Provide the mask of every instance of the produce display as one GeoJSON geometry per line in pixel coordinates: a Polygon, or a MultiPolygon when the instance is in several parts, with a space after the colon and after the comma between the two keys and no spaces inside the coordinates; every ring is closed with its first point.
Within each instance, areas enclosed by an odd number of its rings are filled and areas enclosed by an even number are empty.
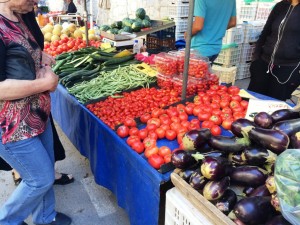
{"type": "MultiPolygon", "coordinates": [[[[172,153],[171,162],[181,171],[177,174],[193,188],[214,204],[220,211],[227,215],[237,224],[247,225],[272,224],[291,224],[280,215],[281,208],[280,202],[276,193],[276,188],[274,178],[274,166],[277,156],[284,152],[289,148],[300,148],[290,141],[292,137],[300,131],[300,113],[289,109],[280,109],[271,114],[264,112],[256,114],[253,122],[241,117],[232,122],[230,128],[231,133],[226,136],[218,135],[211,135],[212,131],[206,129],[194,130],[190,130],[183,135],[181,149],[172,153]]],[[[281,165],[280,169],[286,167],[281,165]]]]}
{"type": "MultiPolygon", "coordinates": [[[[138,63],[140,62],[134,59],[134,55],[127,50],[121,51],[123,52],[116,53],[116,48],[114,47],[103,50],[98,48],[90,47],[73,52],[60,54],[56,59],[56,64],[53,68],[53,70],[59,77],[59,82],[67,88],[71,88],[76,84],[84,81],[86,82],[104,74],[110,74],[110,71],[117,69],[122,72],[122,67],[138,63]]],[[[124,71],[126,72],[130,72],[130,74],[134,74],[136,72],[132,67],[132,71],[124,71]]],[[[81,101],[87,101],[91,99],[87,97],[83,99],[78,99],[81,101]]],[[[141,83],[143,79],[147,84],[147,77],[140,79],[141,83]]],[[[129,83],[128,84],[129,87],[136,86],[129,83]]],[[[118,88],[118,89],[114,91],[123,91],[118,88]]],[[[116,92],[109,92],[110,94],[114,94],[116,92]]],[[[141,77],[143,75],[139,74],[141,77]]],[[[138,86],[141,84],[139,82],[138,86]]]]}
{"type": "Polygon", "coordinates": [[[108,33],[115,34],[120,34],[123,32],[132,33],[141,31],[141,29],[151,27],[151,20],[149,16],[146,13],[145,9],[141,8],[140,8],[136,10],[136,18],[132,19],[127,17],[125,18],[121,21],[116,21],[114,22],[110,25],[102,25],[100,28],[101,31],[104,31],[108,33]]]}
{"type": "MultiPolygon", "coordinates": [[[[207,128],[209,136],[213,135],[217,136],[221,134],[221,125],[224,124],[224,129],[229,129],[233,120],[244,117],[247,106],[247,102],[237,97],[240,89],[234,85],[228,88],[225,86],[213,85],[205,92],[201,92],[193,98],[192,102],[189,101],[171,106],[164,109],[158,107],[153,109],[148,113],[140,115],[138,124],[134,122],[134,126],[127,126],[125,120],[122,125],[118,127],[116,132],[121,138],[125,138],[128,145],[139,154],[142,154],[154,168],[158,169],[168,161],[162,160],[162,156],[157,155],[157,151],[161,146],[160,139],[162,142],[167,141],[175,142],[176,148],[182,148],[186,147],[183,140],[187,138],[183,135],[187,135],[193,130],[203,128],[207,128]],[[160,162],[159,164],[152,164],[152,155],[160,162]],[[134,133],[132,130],[134,127],[134,133]]],[[[168,95],[157,98],[158,102],[163,102],[167,104],[168,95]]],[[[132,106],[128,104],[128,110],[132,106]]],[[[99,109],[97,115],[101,114],[99,109]]],[[[123,107],[123,111],[127,110],[123,107]]],[[[168,155],[168,160],[171,155],[168,155]]],[[[174,93],[178,93],[176,90],[174,93]]],[[[133,120],[133,118],[127,118],[133,120]]]]}

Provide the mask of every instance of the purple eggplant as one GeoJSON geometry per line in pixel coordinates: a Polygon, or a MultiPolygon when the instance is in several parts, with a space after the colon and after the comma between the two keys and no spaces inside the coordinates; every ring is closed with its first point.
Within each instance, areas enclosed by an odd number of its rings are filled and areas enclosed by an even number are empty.
{"type": "Polygon", "coordinates": [[[249,196],[255,189],[256,188],[250,187],[246,187],[243,189],[243,193],[247,196],[249,196]]]}
{"type": "Polygon", "coordinates": [[[253,197],[250,197],[242,199],[238,201],[233,210],[234,213],[236,217],[244,223],[248,225],[256,225],[265,223],[268,219],[268,218],[274,214],[274,210],[270,202],[271,197],[262,197],[257,196],[253,197]]]}
{"type": "Polygon", "coordinates": [[[270,150],[276,154],[279,154],[288,148],[290,140],[289,139],[288,135],[287,135],[281,131],[277,130],[260,128],[256,127],[251,129],[248,133],[250,140],[254,142],[258,145],[270,150]]]}
{"type": "Polygon", "coordinates": [[[253,187],[257,187],[264,184],[267,178],[266,171],[265,171],[258,167],[254,166],[241,166],[233,168],[230,174],[230,178],[232,182],[242,185],[247,186],[253,187]]]}
{"type": "Polygon", "coordinates": [[[222,151],[226,153],[235,152],[239,152],[243,150],[247,147],[250,146],[250,141],[246,138],[240,138],[224,136],[212,136],[208,141],[208,145],[214,149],[222,151]]]}
{"type": "Polygon", "coordinates": [[[289,136],[292,134],[300,131],[300,118],[296,119],[295,119],[280,121],[278,122],[273,125],[272,129],[276,130],[280,130],[281,131],[289,136]]]}
{"type": "Polygon", "coordinates": [[[208,181],[201,173],[200,170],[196,170],[191,176],[189,180],[189,182],[190,186],[194,188],[196,190],[201,190],[203,189],[205,185],[208,181]]]}
{"type": "Polygon", "coordinates": [[[177,150],[172,153],[171,160],[172,163],[176,168],[185,169],[197,163],[197,162],[190,152],[183,150],[177,150]]]}
{"type": "Polygon", "coordinates": [[[266,128],[267,129],[271,127],[273,123],[273,118],[268,113],[264,112],[259,112],[259,113],[255,115],[254,119],[254,123],[260,127],[262,128],[266,128]]]}
{"type": "Polygon", "coordinates": [[[242,128],[246,127],[251,126],[255,127],[256,125],[255,123],[247,119],[243,118],[240,118],[236,120],[232,123],[231,128],[232,133],[237,137],[244,137],[244,135],[242,133],[242,128]]]}
{"type": "Polygon", "coordinates": [[[192,166],[185,169],[180,170],[178,174],[181,178],[187,182],[189,181],[190,177],[196,170],[200,171],[199,165],[197,164],[196,164],[192,165],[192,166]]]}
{"type": "Polygon", "coordinates": [[[285,120],[296,119],[296,118],[300,118],[300,116],[299,112],[297,112],[291,109],[279,109],[281,110],[277,110],[272,113],[271,116],[273,119],[274,123],[285,120]]]}
{"type": "Polygon", "coordinates": [[[211,137],[211,133],[209,129],[202,129],[198,130],[191,130],[187,132],[183,135],[182,142],[184,151],[185,150],[194,150],[199,149],[205,145],[210,138],[211,137]]]}
{"type": "Polygon", "coordinates": [[[230,171],[231,167],[231,165],[229,161],[225,158],[221,157],[207,157],[202,161],[201,168],[201,172],[205,178],[206,178],[210,180],[218,180],[228,175],[230,171]]]}
{"type": "Polygon", "coordinates": [[[236,152],[234,153],[230,153],[228,156],[229,161],[234,165],[245,165],[246,163],[246,161],[242,159],[241,154],[241,152],[236,152]]]}
{"type": "Polygon", "coordinates": [[[205,157],[226,157],[226,154],[224,152],[215,150],[211,150],[213,151],[203,153],[201,154],[205,157]]]}
{"type": "Polygon", "coordinates": [[[225,192],[228,188],[230,184],[230,178],[227,176],[218,181],[209,181],[204,187],[203,191],[203,195],[206,199],[210,201],[219,199],[220,198],[224,195],[225,192]]]}
{"type": "Polygon", "coordinates": [[[300,132],[296,132],[296,133],[291,134],[290,139],[290,148],[293,149],[300,149],[300,132]]]}
{"type": "Polygon", "coordinates": [[[276,160],[276,155],[272,152],[264,148],[255,146],[253,146],[246,148],[241,154],[241,159],[246,163],[249,165],[256,166],[260,166],[265,164],[266,163],[274,163],[276,160]]]}
{"type": "Polygon", "coordinates": [[[269,196],[271,195],[267,188],[265,184],[262,185],[256,188],[250,193],[249,197],[260,196],[269,196]]]}
{"type": "Polygon", "coordinates": [[[282,215],[278,215],[274,217],[269,220],[265,225],[291,225],[291,223],[289,223],[282,215]]]}
{"type": "Polygon", "coordinates": [[[236,193],[232,190],[231,189],[227,189],[221,198],[220,198],[216,201],[215,206],[222,212],[226,215],[228,215],[235,205],[237,201],[237,197],[236,193]]]}

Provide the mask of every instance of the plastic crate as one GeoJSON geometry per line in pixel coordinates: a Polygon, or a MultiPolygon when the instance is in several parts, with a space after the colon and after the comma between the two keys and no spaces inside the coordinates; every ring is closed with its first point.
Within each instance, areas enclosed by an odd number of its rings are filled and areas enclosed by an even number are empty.
{"type": "Polygon", "coordinates": [[[177,17],[188,17],[189,13],[189,3],[182,3],[178,4],[172,4],[166,8],[168,10],[163,14],[167,14],[165,15],[172,18],[177,17]]]}
{"type": "Polygon", "coordinates": [[[236,65],[239,63],[241,54],[241,44],[236,44],[234,45],[227,45],[230,47],[228,47],[225,45],[223,45],[222,49],[214,63],[220,64],[224,66],[227,66],[236,65]]]}
{"type": "Polygon", "coordinates": [[[229,44],[233,43],[240,44],[244,42],[244,29],[243,25],[238,25],[235,27],[231,28],[227,30],[224,37],[222,41],[223,44],[229,44]]]}
{"type": "Polygon", "coordinates": [[[255,48],[255,44],[243,43],[242,46],[241,54],[241,58],[240,62],[243,63],[245,63],[251,61],[253,53],[255,48]]]}
{"type": "Polygon", "coordinates": [[[166,200],[165,221],[165,225],[213,225],[210,221],[185,198],[176,188],[171,188],[173,189],[168,190],[166,194],[166,200]]]}
{"type": "Polygon", "coordinates": [[[166,29],[151,33],[146,36],[149,37],[155,37],[161,39],[171,38],[175,38],[175,33],[176,27],[174,26],[172,27],[166,28],[166,29]]]}
{"type": "Polygon", "coordinates": [[[168,2],[171,4],[180,4],[189,3],[189,0],[169,0],[168,2]]]}
{"type": "Polygon", "coordinates": [[[187,31],[188,23],[188,18],[175,17],[173,18],[169,18],[171,19],[175,22],[176,28],[176,32],[183,32],[187,31]]]}
{"type": "Polygon", "coordinates": [[[256,16],[256,14],[258,6],[258,2],[254,2],[248,3],[243,2],[240,7],[239,14],[239,19],[242,21],[255,20],[256,16]]]}
{"type": "Polygon", "coordinates": [[[267,19],[269,15],[276,3],[274,2],[260,2],[259,1],[257,10],[255,20],[267,20],[267,19]]]}
{"type": "Polygon", "coordinates": [[[242,63],[238,65],[237,71],[236,80],[245,79],[250,77],[250,70],[249,70],[251,63],[242,63]]]}
{"type": "Polygon", "coordinates": [[[248,22],[243,24],[244,28],[244,43],[248,43],[255,42],[257,41],[261,33],[264,26],[265,22],[261,21],[248,21],[248,22]]]}
{"type": "Polygon", "coordinates": [[[213,65],[212,68],[212,72],[217,75],[219,79],[219,81],[220,85],[222,83],[230,84],[234,85],[236,78],[237,71],[237,67],[236,66],[228,67],[229,68],[216,65],[213,65]]]}

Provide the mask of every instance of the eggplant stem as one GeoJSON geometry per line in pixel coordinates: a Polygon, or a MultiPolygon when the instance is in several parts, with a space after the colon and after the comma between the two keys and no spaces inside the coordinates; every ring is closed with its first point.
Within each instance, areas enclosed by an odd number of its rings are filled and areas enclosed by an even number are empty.
{"type": "Polygon", "coordinates": [[[196,154],[192,154],[192,155],[196,161],[199,161],[204,159],[205,157],[205,156],[199,153],[194,153],[196,154]]]}
{"type": "Polygon", "coordinates": [[[250,130],[254,128],[254,126],[245,126],[247,127],[242,127],[241,129],[241,133],[244,137],[245,138],[249,138],[248,132],[249,134],[250,130]]]}
{"type": "Polygon", "coordinates": [[[275,162],[277,158],[277,154],[276,154],[269,150],[267,150],[268,154],[268,156],[266,158],[266,163],[271,164],[275,163],[275,162]]]}
{"type": "Polygon", "coordinates": [[[272,164],[270,163],[268,163],[264,165],[265,168],[268,174],[272,174],[273,170],[272,172],[272,164]]]}
{"type": "Polygon", "coordinates": [[[251,143],[249,138],[247,137],[243,137],[245,138],[237,138],[236,141],[238,143],[246,146],[250,146],[251,143]]]}
{"type": "Polygon", "coordinates": [[[234,210],[230,211],[230,213],[228,215],[229,218],[233,220],[237,219],[237,218],[234,212],[232,211],[234,210]]]}

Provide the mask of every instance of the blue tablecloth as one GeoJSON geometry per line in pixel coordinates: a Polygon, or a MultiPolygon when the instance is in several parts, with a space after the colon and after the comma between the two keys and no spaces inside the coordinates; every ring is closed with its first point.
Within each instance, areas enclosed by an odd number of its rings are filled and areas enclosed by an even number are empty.
{"type": "MultiPolygon", "coordinates": [[[[119,206],[123,208],[127,211],[131,225],[158,225],[160,194],[160,187],[161,183],[170,179],[170,173],[162,174],[151,167],[145,159],[135,152],[126,144],[125,140],[118,137],[114,131],[106,125],[73,97],[60,84],[58,88],[52,95],[52,113],[54,118],[59,125],[70,140],[80,152],[81,154],[89,159],[92,171],[94,175],[96,183],[105,187],[112,191],[116,196],[119,206]]],[[[176,141],[164,143],[164,140],[160,140],[158,146],[167,145],[174,149],[179,145],[176,141]]],[[[252,92],[250,93],[261,99],[272,99],[252,92]]]]}
{"type": "Polygon", "coordinates": [[[170,173],[162,174],[151,167],[146,160],[131,149],[124,140],[117,136],[115,132],[107,126],[99,119],[67,92],[65,88],[59,85],[57,90],[51,94],[52,100],[52,114],[55,120],[69,139],[80,152],[81,154],[89,159],[91,167],[96,183],[105,187],[112,191],[115,195],[119,205],[127,211],[131,225],[154,225],[158,224],[160,193],[160,184],[170,179],[170,173]]]}

